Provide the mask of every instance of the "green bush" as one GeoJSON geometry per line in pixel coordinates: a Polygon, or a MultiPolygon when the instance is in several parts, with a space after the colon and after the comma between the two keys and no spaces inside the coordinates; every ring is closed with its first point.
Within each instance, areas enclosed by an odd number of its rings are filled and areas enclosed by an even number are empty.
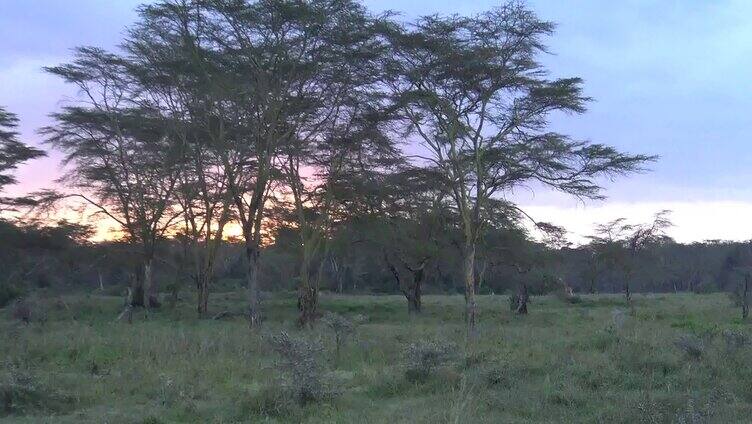
{"type": "Polygon", "coordinates": [[[423,381],[436,369],[447,364],[456,357],[457,349],[455,345],[441,341],[421,341],[410,344],[406,349],[403,355],[405,367],[405,374],[408,380],[413,381],[423,381]]]}
{"type": "Polygon", "coordinates": [[[281,386],[287,390],[292,398],[302,405],[335,397],[337,393],[325,379],[321,359],[323,348],[319,342],[292,337],[287,332],[282,332],[277,336],[272,338],[271,343],[275,351],[280,357],[277,366],[282,375],[281,386]]]}

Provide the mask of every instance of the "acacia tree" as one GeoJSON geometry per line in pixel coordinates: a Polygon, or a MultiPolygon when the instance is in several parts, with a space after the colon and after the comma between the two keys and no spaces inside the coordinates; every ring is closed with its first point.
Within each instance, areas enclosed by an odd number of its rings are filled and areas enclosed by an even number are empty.
{"type": "MultiPolygon", "coordinates": [[[[215,16],[212,40],[226,53],[224,65],[232,77],[235,96],[229,99],[235,110],[237,151],[245,152],[244,168],[229,175],[228,184],[242,229],[248,266],[249,310],[252,326],[260,322],[261,317],[258,293],[258,265],[263,223],[267,215],[266,206],[272,181],[277,177],[275,165],[282,165],[283,178],[291,190],[301,193],[299,200],[303,200],[300,170],[307,166],[312,153],[311,144],[318,144],[335,132],[341,132],[343,123],[348,121],[344,99],[357,94],[358,78],[371,67],[364,61],[359,69],[357,61],[379,53],[368,51],[374,46],[364,9],[353,1],[315,0],[306,2],[262,0],[254,3],[230,0],[213,0],[207,2],[215,16]],[[281,157],[280,146],[287,148],[281,157]]],[[[296,202],[299,216],[302,202],[296,202]]]]}
{"type": "Polygon", "coordinates": [[[652,222],[645,224],[630,224],[622,217],[605,224],[597,225],[594,236],[590,236],[590,247],[594,253],[592,259],[611,268],[622,270],[624,279],[623,286],[623,292],[627,302],[631,304],[631,292],[630,283],[633,277],[639,255],[649,247],[672,241],[664,232],[673,225],[668,217],[670,211],[664,210],[655,214],[652,222]]]}
{"type": "Polygon", "coordinates": [[[440,231],[446,227],[442,223],[440,208],[416,211],[415,215],[407,217],[391,217],[383,228],[386,232],[382,236],[382,246],[384,259],[400,290],[407,300],[408,314],[418,314],[422,312],[422,296],[427,275],[437,255],[437,250],[442,247],[441,241],[438,236],[440,231]]]}
{"type": "Polygon", "coordinates": [[[588,99],[582,94],[580,78],[547,79],[545,67],[536,60],[546,50],[542,40],[553,32],[554,24],[541,20],[521,3],[511,2],[499,8],[471,17],[425,17],[408,27],[393,25],[389,33],[394,55],[390,85],[409,132],[418,138],[425,151],[419,158],[422,165],[434,169],[450,194],[458,214],[463,235],[461,250],[466,299],[466,320],[469,338],[476,336],[477,308],[474,282],[476,247],[487,218],[483,213],[484,207],[492,198],[503,197],[517,187],[535,183],[582,198],[598,199],[603,197],[596,177],[613,176],[638,171],[643,163],[653,158],[647,156],[623,154],[608,146],[577,141],[548,129],[549,116],[553,113],[583,113],[588,99]]]}
{"type": "Polygon", "coordinates": [[[254,3],[231,0],[212,0],[205,3],[212,13],[212,41],[224,52],[222,64],[234,89],[233,95],[226,100],[232,106],[233,128],[232,149],[227,149],[221,159],[225,165],[231,164],[234,158],[239,158],[240,170],[228,165],[227,185],[242,231],[247,268],[247,280],[249,304],[248,310],[249,322],[252,327],[260,324],[262,319],[258,282],[259,263],[263,225],[267,214],[266,208],[275,174],[274,162],[280,146],[293,137],[295,116],[301,99],[306,99],[312,74],[309,58],[315,55],[318,44],[309,42],[313,27],[308,25],[308,15],[324,2],[259,1],[254,3]]]}
{"type": "Polygon", "coordinates": [[[152,277],[153,266],[157,244],[178,216],[172,208],[172,197],[178,178],[178,149],[165,134],[160,113],[139,104],[140,87],[127,71],[128,64],[126,59],[95,48],[78,48],[73,63],[44,69],[77,87],[81,93],[79,101],[53,114],[56,123],[41,130],[47,137],[47,143],[65,154],[64,164],[69,168],[61,180],[69,190],[65,192],[46,192],[42,197],[42,203],[50,204],[64,199],[77,198],[94,207],[97,213],[103,214],[115,222],[128,240],[137,246],[143,273],[135,278],[132,296],[132,305],[158,306],[158,288],[152,277]]]}
{"type": "Polygon", "coordinates": [[[298,287],[299,292],[300,324],[305,325],[317,316],[318,283],[330,249],[329,241],[339,225],[361,217],[363,200],[370,194],[362,190],[364,182],[370,180],[382,170],[400,163],[401,159],[392,142],[380,129],[381,117],[365,103],[363,94],[351,95],[347,101],[337,107],[338,111],[333,114],[331,123],[325,127],[314,142],[307,142],[297,139],[294,145],[283,147],[282,154],[287,160],[280,167],[292,201],[293,220],[300,237],[300,263],[298,287]]]}
{"type": "Polygon", "coordinates": [[[174,191],[175,202],[182,214],[182,232],[188,243],[192,266],[191,276],[197,288],[197,311],[200,316],[207,314],[210,289],[225,227],[232,218],[232,201],[228,186],[228,176],[237,174],[242,168],[241,162],[248,161],[244,149],[239,153],[232,133],[234,117],[231,104],[226,101],[233,88],[229,83],[230,78],[220,62],[220,56],[225,55],[212,40],[213,35],[211,10],[200,3],[175,1],[146,6],[141,9],[141,22],[131,30],[125,46],[131,57],[130,71],[145,89],[142,94],[143,102],[161,113],[167,134],[181,147],[178,180],[174,191]]]}
{"type": "Polygon", "coordinates": [[[375,242],[383,253],[385,263],[407,301],[409,315],[422,313],[422,294],[429,271],[435,266],[440,250],[452,248],[455,218],[446,201],[446,195],[440,186],[435,184],[433,175],[421,169],[406,167],[406,169],[392,171],[386,174],[375,191],[381,200],[379,206],[371,215],[377,217],[378,225],[372,226],[369,238],[375,242]]]}
{"type": "Polygon", "coordinates": [[[289,124],[292,135],[280,150],[280,166],[282,179],[290,191],[298,229],[301,237],[301,260],[299,278],[299,295],[300,323],[305,326],[317,316],[318,280],[321,271],[315,271],[314,259],[322,249],[327,250],[328,229],[337,221],[345,219],[350,213],[346,209],[337,207],[340,188],[349,186],[347,181],[374,168],[387,166],[398,160],[392,141],[381,131],[385,116],[381,111],[384,96],[379,86],[382,77],[381,66],[385,47],[374,29],[375,22],[358,3],[350,1],[326,1],[312,3],[310,10],[305,11],[305,20],[310,44],[317,46],[305,64],[311,71],[306,83],[307,89],[295,98],[297,110],[290,114],[289,124]],[[307,208],[314,212],[314,217],[307,213],[307,208]]]}
{"type": "MultiPolygon", "coordinates": [[[[43,151],[27,145],[18,140],[18,134],[15,130],[18,124],[18,119],[16,115],[7,111],[2,107],[0,107],[0,193],[1,195],[5,186],[14,184],[17,182],[12,173],[19,165],[29,160],[45,156],[43,151]]],[[[21,200],[8,198],[0,196],[0,213],[6,208],[11,208],[21,200]]]]}

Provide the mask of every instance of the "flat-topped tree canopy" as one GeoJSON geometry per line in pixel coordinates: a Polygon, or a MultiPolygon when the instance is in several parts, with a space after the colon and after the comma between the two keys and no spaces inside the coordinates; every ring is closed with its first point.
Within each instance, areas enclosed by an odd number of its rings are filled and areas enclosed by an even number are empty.
{"type": "MultiPolygon", "coordinates": [[[[0,106],[0,194],[1,196],[4,186],[15,184],[17,181],[15,177],[12,173],[19,165],[29,160],[45,156],[45,152],[36,148],[27,145],[18,139],[18,134],[15,130],[18,124],[18,120],[17,116],[0,106]]],[[[14,204],[24,201],[21,199],[13,199],[0,196],[0,211],[5,207],[12,209],[14,204]]]]}
{"type": "Polygon", "coordinates": [[[510,2],[500,7],[471,17],[434,15],[422,18],[412,25],[393,24],[384,31],[393,46],[393,57],[389,62],[391,77],[388,82],[408,133],[417,138],[423,150],[418,156],[420,165],[435,170],[457,209],[465,239],[463,250],[469,330],[473,333],[475,318],[473,287],[473,273],[476,244],[487,222],[482,211],[492,199],[502,198],[515,188],[535,183],[582,198],[601,199],[603,195],[599,179],[642,171],[645,163],[656,159],[652,156],[624,154],[607,145],[575,140],[550,129],[549,120],[554,113],[579,114],[584,112],[589,98],[583,94],[581,78],[549,79],[547,70],[538,58],[547,51],[543,40],[554,32],[554,24],[540,19],[521,2],[510,2]]]}

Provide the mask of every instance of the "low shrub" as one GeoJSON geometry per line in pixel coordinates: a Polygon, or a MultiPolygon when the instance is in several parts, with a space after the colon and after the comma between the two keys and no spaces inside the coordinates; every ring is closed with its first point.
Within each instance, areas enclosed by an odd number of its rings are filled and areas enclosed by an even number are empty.
{"type": "Polygon", "coordinates": [[[351,320],[344,316],[334,313],[326,313],[321,321],[325,326],[331,330],[334,335],[336,351],[336,358],[339,359],[341,349],[346,342],[354,336],[357,325],[361,322],[361,318],[357,317],[351,320]]]}
{"type": "Polygon", "coordinates": [[[321,364],[321,358],[323,349],[320,343],[316,341],[311,341],[301,338],[295,338],[282,331],[279,335],[272,337],[271,342],[275,352],[281,357],[277,364],[282,375],[282,387],[288,391],[291,397],[301,404],[319,401],[334,397],[338,394],[324,378],[324,370],[321,364]]]}
{"type": "Polygon", "coordinates": [[[722,332],[727,352],[732,353],[745,347],[750,344],[750,338],[744,333],[740,331],[733,330],[727,329],[722,332]]]}
{"type": "Polygon", "coordinates": [[[57,412],[67,409],[71,402],[68,398],[41,384],[31,375],[12,363],[6,363],[0,375],[0,417],[10,415],[19,415],[41,410],[57,412]]]}
{"type": "Polygon", "coordinates": [[[121,297],[125,297],[125,294],[127,290],[125,286],[121,285],[109,285],[104,288],[103,294],[108,296],[121,297]]]}
{"type": "Polygon", "coordinates": [[[688,356],[694,359],[699,359],[703,354],[705,350],[705,344],[702,339],[696,336],[689,334],[684,334],[678,338],[674,345],[688,356]]]}
{"type": "Polygon", "coordinates": [[[11,310],[11,316],[13,319],[27,324],[31,322],[36,322],[43,323],[47,321],[48,317],[47,312],[49,307],[49,303],[39,299],[33,300],[27,298],[25,299],[17,299],[14,303],[11,310]]]}
{"type": "Polygon", "coordinates": [[[455,345],[441,341],[421,341],[410,344],[405,350],[403,356],[406,378],[411,381],[424,381],[435,369],[445,365],[454,359],[456,356],[457,349],[455,345]]]}

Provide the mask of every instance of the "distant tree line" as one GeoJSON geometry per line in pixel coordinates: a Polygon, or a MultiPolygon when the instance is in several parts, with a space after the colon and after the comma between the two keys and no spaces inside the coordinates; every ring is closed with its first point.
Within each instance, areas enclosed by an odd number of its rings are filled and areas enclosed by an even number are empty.
{"type": "MultiPolygon", "coordinates": [[[[752,246],[751,242],[711,241],[683,244],[668,239],[646,246],[633,260],[630,271],[612,265],[610,258],[597,256],[598,246],[591,243],[582,246],[554,248],[532,240],[522,231],[502,229],[488,232],[479,253],[474,279],[479,294],[514,295],[523,284],[531,296],[557,293],[569,286],[575,293],[622,293],[627,283],[633,292],[673,293],[678,292],[708,293],[719,292],[741,293],[752,266],[752,246]],[[507,248],[527,256],[511,260],[507,248]]],[[[349,222],[341,225],[320,262],[319,287],[327,292],[349,294],[404,294],[411,312],[421,312],[421,294],[463,294],[462,264],[456,252],[435,245],[450,246],[462,235],[436,231],[430,244],[412,237],[413,229],[427,224],[418,220],[402,222],[404,243],[394,244],[393,222],[349,222]]],[[[53,226],[34,224],[21,225],[3,220],[0,224],[0,265],[3,270],[4,303],[33,289],[98,293],[120,295],[140,273],[138,257],[126,241],[94,243],[87,241],[91,229],[63,221],[53,226]]],[[[300,262],[299,229],[282,225],[275,229],[272,242],[262,248],[259,289],[269,291],[297,291],[296,268],[290,265],[300,262]]],[[[154,276],[162,288],[167,301],[199,291],[191,267],[194,261],[187,238],[173,237],[162,241],[156,253],[154,276]]],[[[213,276],[213,291],[237,290],[245,285],[246,269],[242,242],[222,241],[213,276]]]]}

